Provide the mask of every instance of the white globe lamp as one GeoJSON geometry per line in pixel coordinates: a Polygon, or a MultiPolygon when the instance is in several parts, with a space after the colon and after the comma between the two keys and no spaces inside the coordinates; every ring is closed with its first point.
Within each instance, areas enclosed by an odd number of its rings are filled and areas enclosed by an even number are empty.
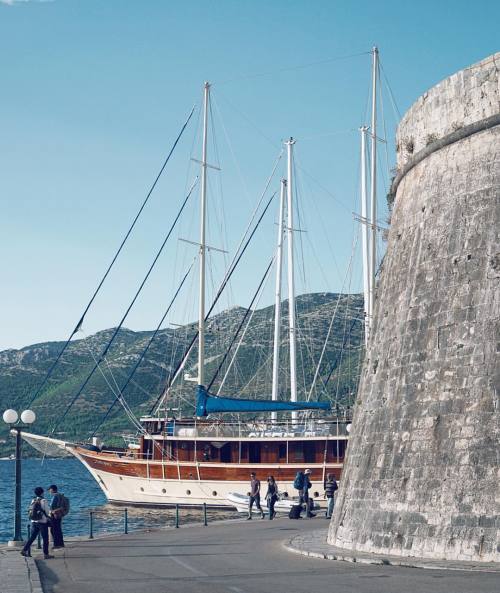
{"type": "Polygon", "coordinates": [[[25,424],[31,424],[35,422],[36,418],[36,414],[31,410],[26,410],[22,412],[21,417],[21,421],[25,424]]]}
{"type": "Polygon", "coordinates": [[[3,414],[3,421],[7,424],[15,424],[18,420],[18,414],[15,410],[11,409],[7,409],[3,414]]]}
{"type": "Polygon", "coordinates": [[[351,423],[348,423],[346,426],[346,430],[349,435],[351,428],[351,423]]]}

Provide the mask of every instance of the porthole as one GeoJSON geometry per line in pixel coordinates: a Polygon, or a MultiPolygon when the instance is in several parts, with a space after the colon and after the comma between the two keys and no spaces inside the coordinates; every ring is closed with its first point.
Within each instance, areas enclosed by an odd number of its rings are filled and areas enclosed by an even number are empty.
{"type": "Polygon", "coordinates": [[[143,492],[144,492],[144,488],[142,487],[140,487],[140,491],[143,492]]]}
{"type": "Polygon", "coordinates": [[[189,490],[186,490],[186,494],[189,495],[191,494],[191,490],[187,489],[189,490]]]}
{"type": "Polygon", "coordinates": [[[289,492],[285,492],[281,495],[285,498],[287,498],[289,496],[288,493],[289,492]]]}
{"type": "Polygon", "coordinates": [[[162,491],[163,495],[164,494],[166,493],[166,489],[163,488],[162,491]]]}
{"type": "Polygon", "coordinates": [[[213,491],[212,494],[213,496],[217,496],[217,492],[215,491],[213,491]]]}
{"type": "Polygon", "coordinates": [[[317,498],[319,497],[319,493],[318,492],[314,492],[314,497],[317,498]]]}

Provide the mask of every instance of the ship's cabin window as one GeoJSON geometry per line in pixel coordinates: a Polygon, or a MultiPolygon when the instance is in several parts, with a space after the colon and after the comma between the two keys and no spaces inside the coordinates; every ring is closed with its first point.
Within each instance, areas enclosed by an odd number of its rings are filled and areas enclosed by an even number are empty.
{"type": "Polygon", "coordinates": [[[292,461],[297,462],[303,462],[304,460],[303,443],[299,442],[294,442],[289,444],[292,450],[292,454],[291,457],[292,461]]]}
{"type": "Polygon", "coordinates": [[[255,442],[249,442],[248,445],[249,463],[260,463],[261,459],[261,443],[255,442]]]}
{"type": "Polygon", "coordinates": [[[316,463],[316,441],[303,442],[303,458],[305,463],[316,463]]]}
{"type": "Polygon", "coordinates": [[[231,461],[231,443],[225,443],[220,449],[220,461],[223,463],[230,463],[231,461]]]}
{"type": "Polygon", "coordinates": [[[282,460],[286,459],[286,444],[279,444],[279,450],[278,455],[279,453],[279,459],[282,460]]]}

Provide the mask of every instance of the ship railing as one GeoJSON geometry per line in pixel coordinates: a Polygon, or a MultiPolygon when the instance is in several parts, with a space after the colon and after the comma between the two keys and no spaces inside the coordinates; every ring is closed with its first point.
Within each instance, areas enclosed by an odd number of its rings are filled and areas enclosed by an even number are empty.
{"type": "Polygon", "coordinates": [[[200,438],[204,437],[217,438],[225,437],[240,438],[300,438],[330,436],[347,436],[346,421],[315,421],[309,420],[300,424],[289,422],[278,423],[264,422],[237,422],[231,423],[215,421],[211,423],[199,423],[195,422],[187,427],[185,422],[178,424],[174,421],[167,422],[165,429],[156,431],[157,435],[191,438],[200,438]]]}
{"type": "MultiPolygon", "coordinates": [[[[130,509],[126,507],[122,509],[111,509],[107,507],[89,509],[88,520],[88,539],[95,539],[97,530],[107,535],[111,532],[127,534],[132,530],[153,526],[158,529],[159,519],[162,526],[179,528],[183,524],[194,524],[198,523],[206,527],[212,521],[220,519],[220,510],[207,509],[207,503],[182,508],[179,504],[171,505],[160,510],[155,511],[154,515],[144,514],[138,509],[130,509]],[[151,523],[150,516],[154,518],[154,523],[151,523]]],[[[224,516],[233,515],[233,510],[223,510],[224,516]]],[[[38,542],[38,548],[42,548],[39,537],[38,542]]]]}

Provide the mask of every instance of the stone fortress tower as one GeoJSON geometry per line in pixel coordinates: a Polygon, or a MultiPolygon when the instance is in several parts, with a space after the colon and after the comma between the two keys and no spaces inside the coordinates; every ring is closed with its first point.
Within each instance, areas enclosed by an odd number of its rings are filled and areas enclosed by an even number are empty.
{"type": "Polygon", "coordinates": [[[329,544],[353,550],[428,558],[500,562],[500,52],[442,81],[418,99],[402,119],[397,132],[398,172],[392,187],[393,210],[388,247],[379,278],[373,328],[358,395],[344,475],[328,537],[329,544]]]}

